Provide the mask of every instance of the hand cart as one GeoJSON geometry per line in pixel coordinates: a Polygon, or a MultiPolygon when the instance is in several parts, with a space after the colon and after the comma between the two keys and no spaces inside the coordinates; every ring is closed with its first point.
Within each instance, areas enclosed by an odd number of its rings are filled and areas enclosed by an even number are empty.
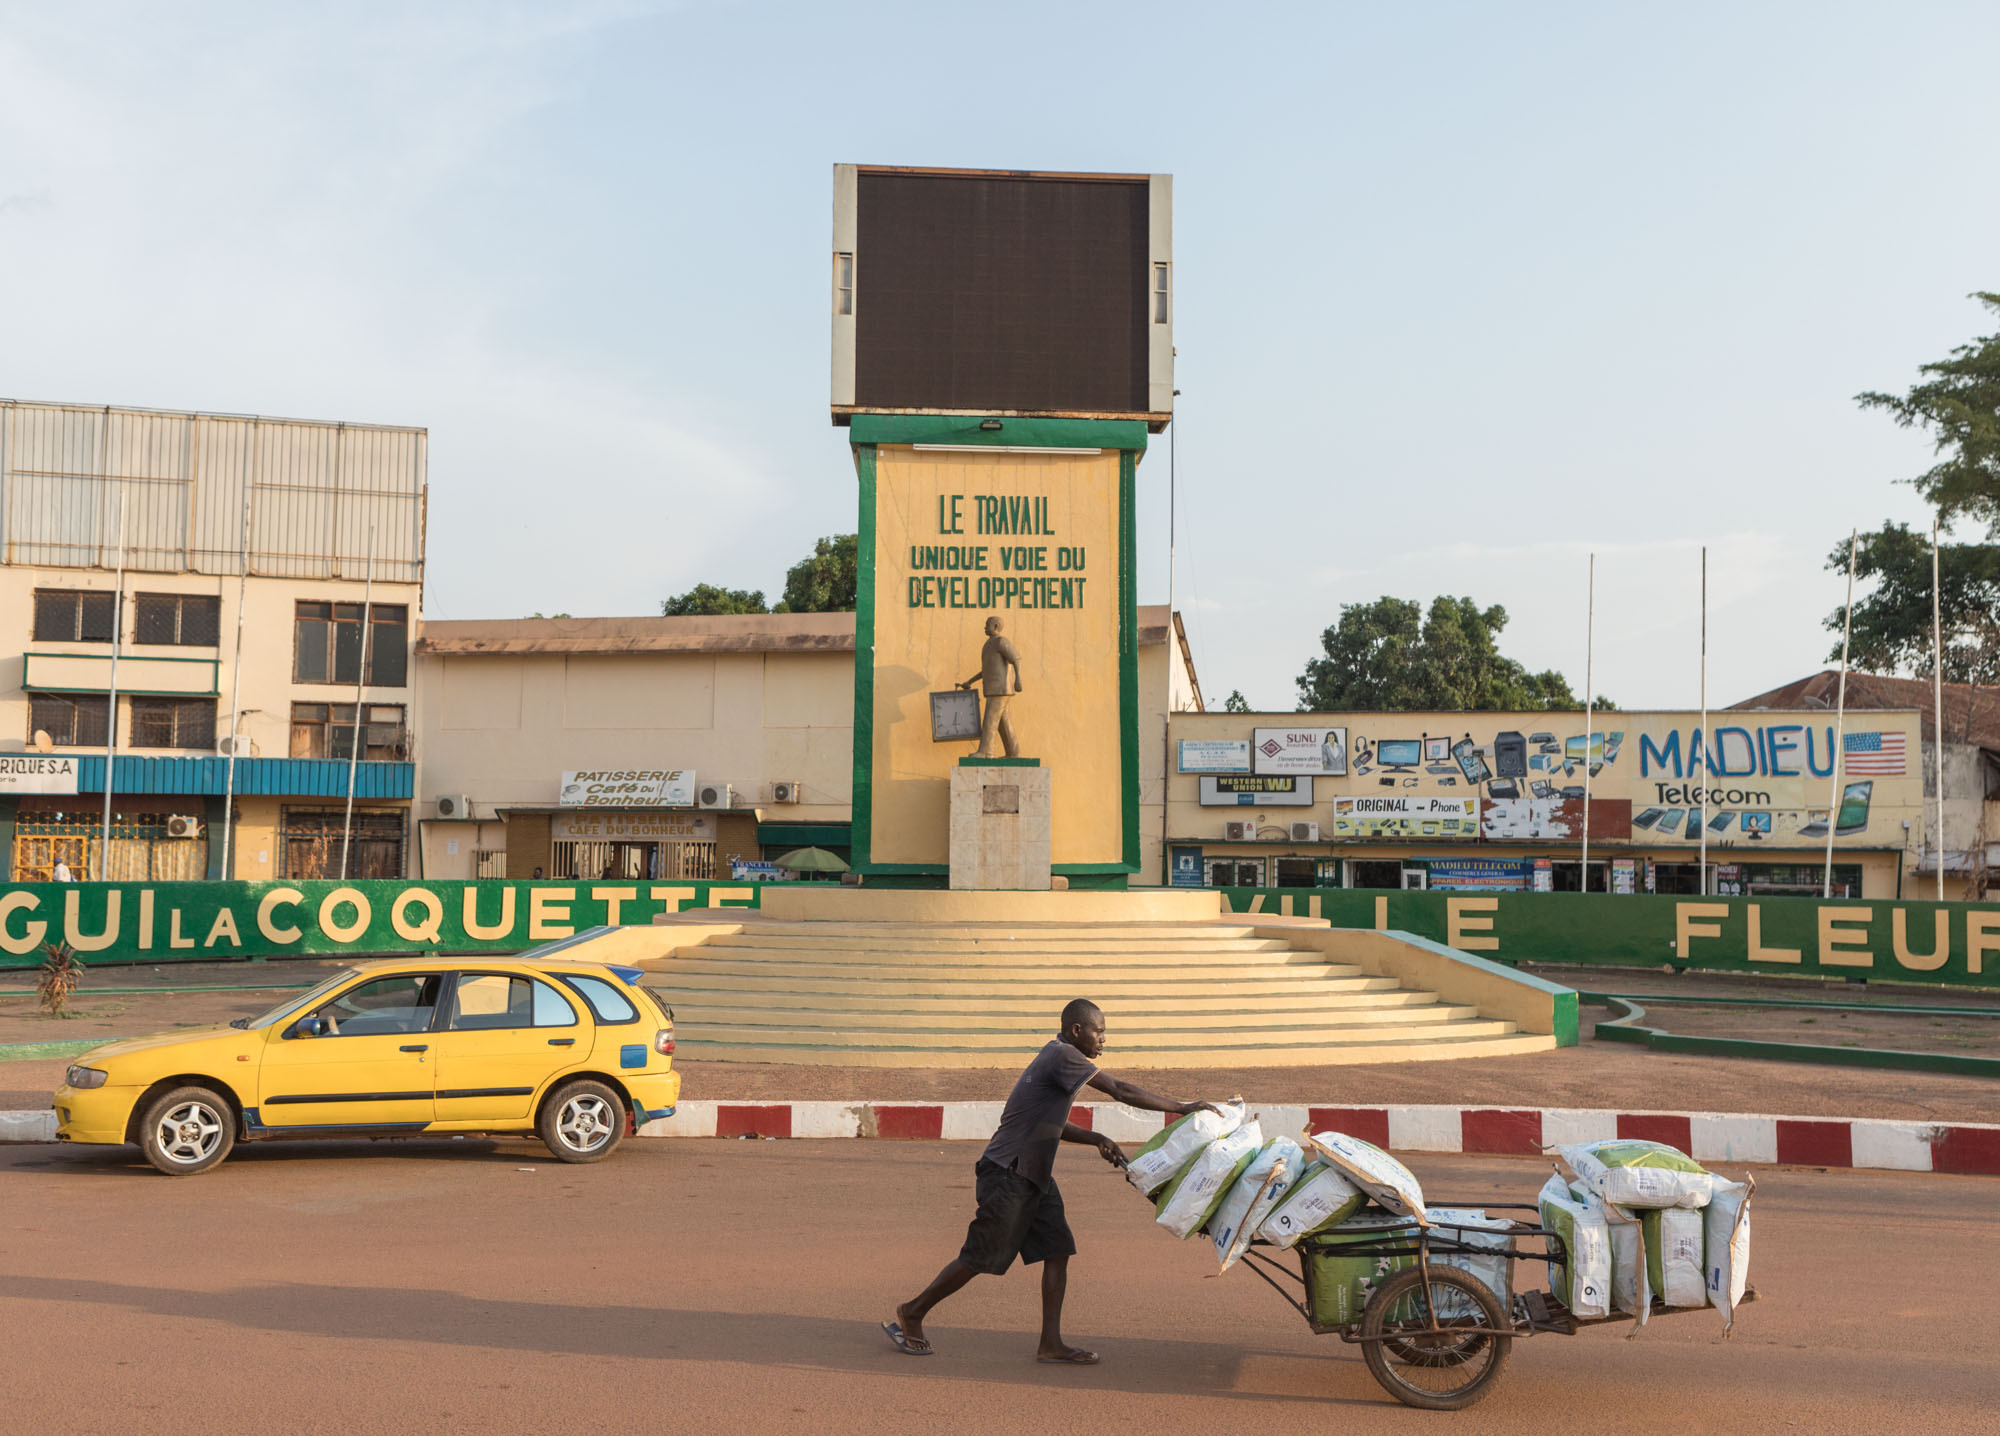
{"type": "MultiPolygon", "coordinates": [[[[1242,1259],[1306,1319],[1313,1331],[1360,1345],[1369,1371],[1384,1389],[1405,1405],[1430,1410],[1459,1410],[1486,1396],[1507,1364],[1513,1339],[1547,1333],[1573,1335],[1582,1328],[1636,1319],[1630,1313],[1578,1318],[1549,1290],[1516,1291],[1512,1274],[1520,1261],[1566,1266],[1568,1258],[1560,1235],[1538,1224],[1539,1210],[1531,1204],[1467,1203],[1489,1212],[1535,1212],[1535,1222],[1506,1218],[1504,1228],[1450,1225],[1422,1226],[1413,1220],[1382,1226],[1364,1235],[1324,1232],[1303,1237],[1294,1248],[1300,1259],[1296,1273],[1255,1244],[1242,1259]],[[1313,1313],[1325,1309],[1314,1256],[1334,1252],[1344,1258],[1373,1259],[1385,1278],[1373,1286],[1355,1322],[1321,1325],[1313,1313]],[[1504,1298],[1450,1259],[1490,1260],[1501,1257],[1508,1276],[1504,1298]],[[1505,1245],[1475,1244],[1465,1238],[1470,1231],[1506,1237],[1505,1245]],[[1303,1301],[1293,1295],[1284,1282],[1303,1288],[1303,1301]]],[[[1648,1318],[1710,1308],[1668,1308],[1656,1300],[1648,1318]]],[[[1757,1299],[1754,1289],[1745,1291],[1744,1302],[1757,1299]]]]}

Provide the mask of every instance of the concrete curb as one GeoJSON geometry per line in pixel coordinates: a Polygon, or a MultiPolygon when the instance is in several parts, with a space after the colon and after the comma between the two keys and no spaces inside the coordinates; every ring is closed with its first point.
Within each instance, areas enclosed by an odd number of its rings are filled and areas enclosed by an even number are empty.
{"type": "Polygon", "coordinates": [[[0,1111],[0,1144],[49,1143],[56,1141],[56,1115],[53,1110],[27,1111],[0,1111]]]}
{"type": "MultiPolygon", "coordinates": [[[[1436,1106],[1320,1107],[1272,1105],[1255,1109],[1267,1134],[1335,1129],[1401,1152],[1533,1155],[1552,1145],[1622,1137],[1665,1141],[1701,1161],[2000,1175],[2000,1125],[1722,1113],[1436,1106]]],[[[639,1135],[651,1137],[867,1138],[897,1140],[984,1140],[995,1130],[1003,1104],[996,1102],[899,1103],[818,1101],[769,1103],[692,1101],[682,1102],[673,1117],[646,1123],[639,1135]]],[[[1094,1102],[1073,1107],[1071,1121],[1124,1142],[1141,1142],[1162,1128],[1163,1115],[1094,1102]]]]}

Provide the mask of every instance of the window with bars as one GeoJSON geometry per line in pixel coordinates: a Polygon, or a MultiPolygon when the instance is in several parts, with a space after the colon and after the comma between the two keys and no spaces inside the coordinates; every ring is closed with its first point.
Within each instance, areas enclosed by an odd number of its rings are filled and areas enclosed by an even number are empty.
{"type": "Polygon", "coordinates": [[[215,745],[217,704],[214,698],[135,697],[130,700],[130,745],[135,748],[208,750],[215,745]]]}
{"type": "Polygon", "coordinates": [[[38,589],[34,595],[33,639],[37,641],[112,643],[116,630],[116,597],[110,592],[84,590],[38,589]]]}
{"type": "MultiPolygon", "coordinates": [[[[294,682],[317,682],[353,684],[360,680],[364,629],[363,604],[301,601],[296,604],[294,682]]],[[[369,604],[366,684],[385,687],[405,687],[407,680],[408,609],[406,605],[369,604]]]]}
{"type": "Polygon", "coordinates": [[[134,596],[134,643],[146,644],[216,647],[219,643],[220,599],[215,595],[139,593],[134,596]]]}
{"type": "Polygon", "coordinates": [[[36,731],[46,732],[56,747],[103,747],[107,740],[108,699],[105,695],[29,693],[30,720],[28,738],[31,747],[36,731]]]}
{"type": "MultiPolygon", "coordinates": [[[[355,704],[293,703],[291,714],[291,733],[289,753],[290,757],[347,760],[353,756],[356,718],[355,704]]],[[[367,761],[402,761],[408,759],[409,747],[404,705],[365,704],[365,717],[361,730],[363,742],[361,758],[367,761]]]]}
{"type": "MultiPolygon", "coordinates": [[[[286,807],[282,810],[279,837],[285,877],[293,879],[341,878],[345,842],[344,809],[286,807]]],[[[346,875],[349,879],[396,878],[403,876],[406,833],[405,812],[400,809],[355,809],[346,875]]]]}

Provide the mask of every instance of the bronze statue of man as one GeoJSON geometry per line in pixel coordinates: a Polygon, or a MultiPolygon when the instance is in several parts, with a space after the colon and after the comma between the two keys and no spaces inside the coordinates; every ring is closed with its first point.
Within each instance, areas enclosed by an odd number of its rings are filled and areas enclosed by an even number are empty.
{"type": "Polygon", "coordinates": [[[968,690],[978,683],[984,696],[980,741],[974,757],[993,758],[996,734],[1004,745],[1005,757],[1019,757],[1019,750],[1007,713],[1010,696],[1008,670],[1013,674],[1012,693],[1021,689],[1018,651],[1001,635],[1002,619],[992,615],[985,622],[986,641],[981,654],[981,672],[956,686],[968,690]]]}

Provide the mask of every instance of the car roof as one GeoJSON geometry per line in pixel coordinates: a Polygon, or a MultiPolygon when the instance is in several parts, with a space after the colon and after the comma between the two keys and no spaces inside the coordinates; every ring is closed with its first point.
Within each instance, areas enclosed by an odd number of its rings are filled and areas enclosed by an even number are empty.
{"type": "Polygon", "coordinates": [[[371,958],[350,964],[356,971],[374,971],[391,968],[403,971],[424,972],[475,969],[486,970],[509,969],[527,973],[568,972],[607,977],[617,976],[609,965],[570,960],[556,963],[526,959],[518,955],[493,955],[467,954],[453,957],[371,958]]]}

